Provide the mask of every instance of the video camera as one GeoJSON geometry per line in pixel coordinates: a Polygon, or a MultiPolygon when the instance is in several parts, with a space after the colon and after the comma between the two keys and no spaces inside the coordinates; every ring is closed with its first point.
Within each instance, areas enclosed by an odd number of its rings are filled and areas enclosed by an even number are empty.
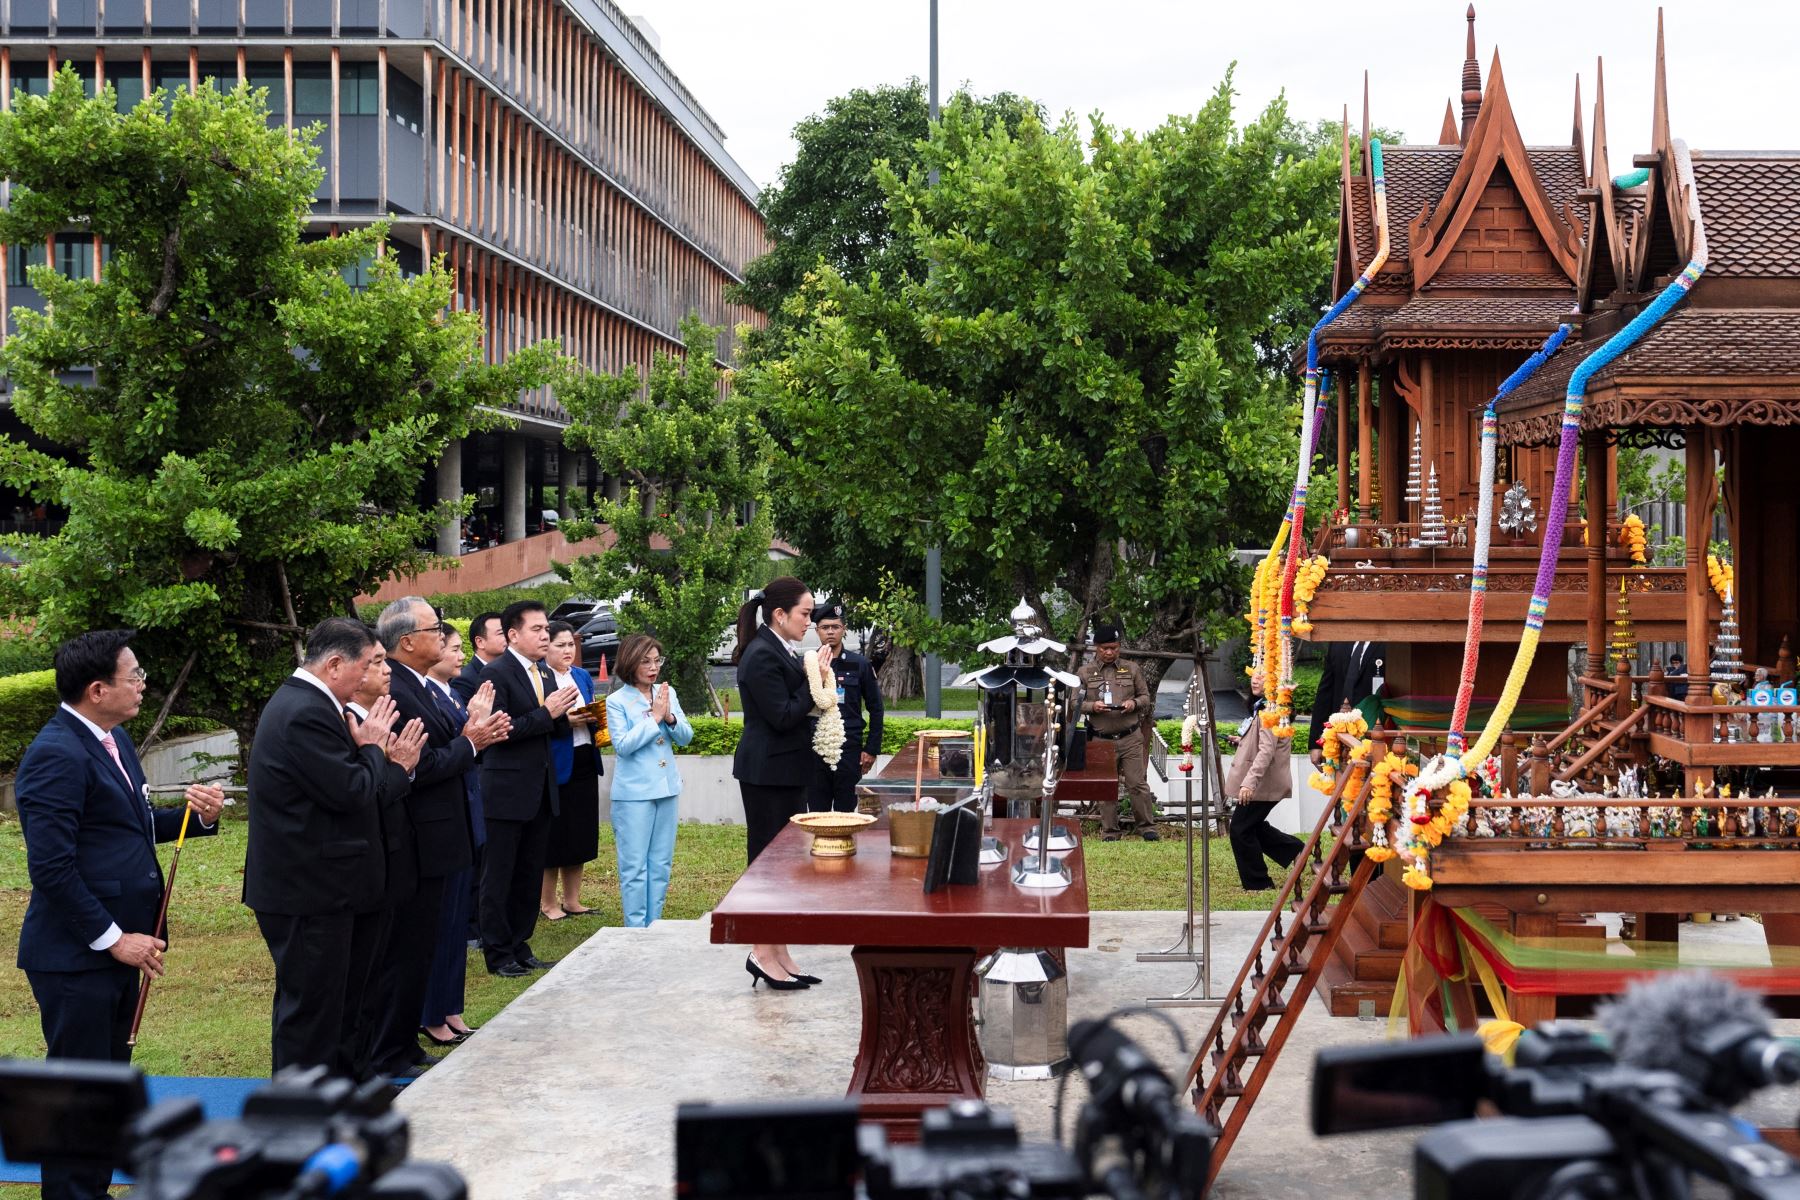
{"type": "Polygon", "coordinates": [[[1067,1043],[1090,1089],[1077,1121],[1073,1146],[1023,1142],[1010,1112],[967,1099],[925,1112],[917,1145],[892,1145],[880,1124],[862,1122],[855,1101],[753,1105],[682,1104],[676,1120],[676,1196],[744,1200],[934,1200],[947,1197],[1082,1197],[1105,1194],[1122,1200],[1187,1200],[1203,1196],[1216,1132],[1179,1099],[1168,1077],[1108,1020],[1075,1022],[1067,1043]]]}
{"type": "Polygon", "coordinates": [[[390,1108],[393,1089],[381,1079],[359,1087],[320,1068],[288,1068],[247,1098],[238,1118],[207,1120],[196,1098],[169,1099],[149,1107],[143,1074],[126,1064],[60,1060],[0,1060],[0,1144],[11,1161],[55,1165],[93,1165],[127,1169],[136,1179],[130,1195],[141,1200],[301,1200],[308,1197],[380,1197],[386,1200],[467,1200],[466,1183],[448,1164],[406,1161],[409,1143],[406,1117],[390,1108]]]}
{"type": "Polygon", "coordinates": [[[1718,977],[1694,973],[1669,976],[1635,987],[1597,1012],[1611,1046],[1584,1028],[1552,1021],[1522,1035],[1511,1069],[1487,1054],[1479,1036],[1453,1035],[1385,1045],[1322,1049],[1316,1058],[1312,1098],[1313,1132],[1322,1135],[1438,1125],[1418,1139],[1413,1156],[1417,1200],[1584,1200],[1603,1197],[1660,1200],[1689,1197],[1693,1176],[1722,1183],[1732,1196],[1756,1200],[1800,1200],[1800,1165],[1764,1140],[1757,1129],[1728,1110],[1766,1085],[1800,1082],[1800,1051],[1772,1035],[1761,1001],[1718,977]],[[1478,1109],[1504,1115],[1475,1120],[1478,1109]]]}

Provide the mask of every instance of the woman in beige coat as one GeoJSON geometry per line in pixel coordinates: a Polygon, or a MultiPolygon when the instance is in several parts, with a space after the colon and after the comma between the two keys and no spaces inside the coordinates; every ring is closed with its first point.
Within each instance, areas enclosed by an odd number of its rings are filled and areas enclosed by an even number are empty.
{"type": "MultiPolygon", "coordinates": [[[[1230,841],[1242,885],[1246,891],[1268,890],[1274,885],[1263,859],[1265,855],[1287,869],[1305,849],[1303,841],[1270,825],[1266,819],[1270,811],[1291,792],[1291,735],[1280,737],[1260,719],[1261,699],[1252,708],[1226,780],[1225,793],[1238,801],[1229,822],[1230,841]]],[[[1265,678],[1260,671],[1251,678],[1252,694],[1262,696],[1265,678]]]]}

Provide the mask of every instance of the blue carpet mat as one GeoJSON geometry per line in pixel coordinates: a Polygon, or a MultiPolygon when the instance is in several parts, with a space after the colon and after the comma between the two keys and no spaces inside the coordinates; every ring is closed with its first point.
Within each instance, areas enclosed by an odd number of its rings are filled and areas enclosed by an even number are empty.
{"type": "MultiPolygon", "coordinates": [[[[267,1079],[239,1078],[149,1076],[147,1080],[148,1097],[151,1104],[168,1099],[190,1097],[199,1098],[208,1119],[236,1117],[240,1115],[245,1098],[253,1091],[267,1083],[267,1079]]],[[[40,1182],[40,1168],[34,1164],[18,1164],[0,1157],[0,1182],[36,1184],[40,1182]]],[[[113,1184],[127,1184],[132,1181],[123,1173],[114,1173],[113,1184]]]]}

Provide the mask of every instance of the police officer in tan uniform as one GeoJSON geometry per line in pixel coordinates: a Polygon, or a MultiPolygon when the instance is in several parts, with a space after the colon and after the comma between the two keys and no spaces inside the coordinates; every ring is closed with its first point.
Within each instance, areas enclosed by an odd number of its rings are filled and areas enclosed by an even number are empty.
{"type": "MultiPolygon", "coordinates": [[[[1118,775],[1130,796],[1138,832],[1145,841],[1160,840],[1155,827],[1154,797],[1147,780],[1147,754],[1143,723],[1152,706],[1152,696],[1139,666],[1120,659],[1122,631],[1117,625],[1097,621],[1094,628],[1095,656],[1078,671],[1084,686],[1082,710],[1088,719],[1090,737],[1114,742],[1118,775]]],[[[1100,804],[1102,841],[1117,841],[1120,836],[1118,801],[1100,804]]]]}

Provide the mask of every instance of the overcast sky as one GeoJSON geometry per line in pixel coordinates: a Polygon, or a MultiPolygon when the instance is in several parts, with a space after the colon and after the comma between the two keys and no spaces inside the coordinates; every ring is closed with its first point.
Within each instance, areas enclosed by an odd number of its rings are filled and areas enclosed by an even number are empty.
{"type": "MultiPolygon", "coordinates": [[[[1141,130],[1200,107],[1235,59],[1240,120],[1285,90],[1292,114],[1306,121],[1337,115],[1346,102],[1359,122],[1363,69],[1369,68],[1372,120],[1415,141],[1435,141],[1446,101],[1459,91],[1467,5],[1459,0],[1110,0],[940,0],[940,77],[944,96],[964,82],[981,94],[1010,89],[1038,99],[1051,116],[1100,110],[1112,124],[1141,130]]],[[[928,0],[620,0],[629,13],[645,17],[660,35],[662,55],[726,132],[728,150],[759,184],[771,183],[793,155],[792,126],[847,90],[928,75],[928,0]]],[[[1575,79],[1580,74],[1586,121],[1591,118],[1596,56],[1604,58],[1611,162],[1622,170],[1648,145],[1657,5],[1644,0],[1485,0],[1477,5],[1477,46],[1485,83],[1496,48],[1526,143],[1566,143],[1571,132],[1575,79]]],[[[1800,149],[1800,101],[1791,66],[1800,42],[1800,4],[1737,0],[1670,0],[1664,6],[1672,126],[1695,149],[1800,149]]]]}

